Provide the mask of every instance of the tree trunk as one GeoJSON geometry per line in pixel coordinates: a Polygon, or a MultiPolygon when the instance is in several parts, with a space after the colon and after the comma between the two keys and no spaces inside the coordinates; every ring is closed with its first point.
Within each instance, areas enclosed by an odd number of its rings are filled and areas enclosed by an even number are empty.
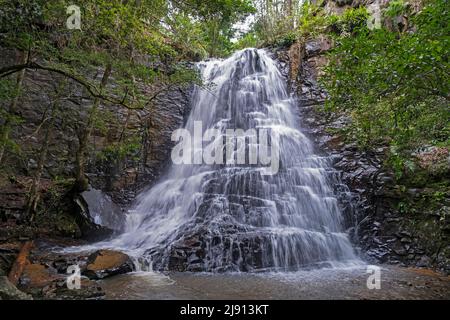
{"type": "Polygon", "coordinates": [[[40,150],[39,154],[38,165],[35,173],[33,178],[33,182],[29,194],[26,209],[25,216],[25,220],[32,222],[34,219],[34,217],[40,197],[40,183],[48,153],[48,149],[50,142],[50,136],[55,122],[56,114],[58,110],[59,99],[60,99],[64,90],[65,81],[63,81],[57,90],[54,102],[52,104],[50,112],[50,117],[49,122],[45,130],[43,143],[40,150]]]}
{"type": "MultiPolygon", "coordinates": [[[[80,192],[86,190],[88,186],[88,181],[85,175],[85,169],[87,149],[88,145],[93,129],[99,105],[100,105],[100,100],[97,96],[94,100],[94,102],[89,114],[88,122],[86,126],[82,132],[78,135],[79,145],[76,154],[75,177],[75,189],[80,192]]],[[[100,88],[101,93],[106,86],[112,70],[111,64],[107,64],[101,81],[100,88]]]]}
{"type": "MultiPolygon", "coordinates": [[[[23,81],[25,76],[25,69],[22,69],[17,75],[14,96],[9,108],[9,114],[6,118],[2,130],[0,141],[0,163],[1,165],[5,153],[7,142],[8,141],[12,123],[11,118],[16,111],[18,102],[20,97],[23,85],[23,81]]],[[[19,64],[25,64],[28,59],[28,54],[24,52],[20,52],[19,64]]]]}

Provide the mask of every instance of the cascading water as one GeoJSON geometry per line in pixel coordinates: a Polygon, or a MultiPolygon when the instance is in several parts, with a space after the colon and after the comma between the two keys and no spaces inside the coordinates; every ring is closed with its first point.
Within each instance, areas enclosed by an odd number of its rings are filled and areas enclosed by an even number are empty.
{"type": "Polygon", "coordinates": [[[214,87],[208,90],[196,88],[193,95],[192,109],[185,128],[193,132],[195,121],[202,121],[203,129],[214,128],[221,130],[230,129],[268,128],[279,136],[280,160],[279,172],[274,175],[262,175],[262,168],[254,165],[173,165],[159,183],[139,196],[136,205],[128,217],[126,232],[108,244],[125,250],[149,260],[155,270],[226,271],[278,270],[296,270],[306,266],[353,260],[357,260],[347,236],[343,231],[341,212],[332,189],[334,172],[331,167],[328,158],[315,155],[310,140],[300,131],[295,113],[295,100],[288,95],[285,82],[275,63],[264,50],[245,49],[222,61],[216,60],[200,63],[199,68],[204,81],[213,83],[214,87]]]}

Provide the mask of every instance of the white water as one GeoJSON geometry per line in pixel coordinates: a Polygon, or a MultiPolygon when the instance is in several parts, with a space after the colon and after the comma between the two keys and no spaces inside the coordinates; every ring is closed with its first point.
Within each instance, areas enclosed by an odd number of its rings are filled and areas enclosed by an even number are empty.
{"type": "Polygon", "coordinates": [[[214,87],[208,90],[196,88],[192,99],[192,110],[185,127],[192,132],[194,121],[202,121],[204,130],[209,128],[226,129],[268,128],[280,136],[280,172],[273,176],[262,176],[260,167],[251,166],[173,165],[154,187],[140,194],[133,209],[128,216],[125,233],[103,245],[124,250],[151,263],[157,270],[230,271],[276,270],[297,270],[307,266],[343,264],[358,260],[342,226],[342,213],[332,187],[336,180],[336,173],[331,167],[328,158],[315,155],[311,141],[302,133],[296,113],[296,101],[287,94],[285,82],[275,63],[264,50],[248,49],[236,53],[226,60],[214,60],[200,63],[199,67],[204,81],[214,83],[214,87]]]}

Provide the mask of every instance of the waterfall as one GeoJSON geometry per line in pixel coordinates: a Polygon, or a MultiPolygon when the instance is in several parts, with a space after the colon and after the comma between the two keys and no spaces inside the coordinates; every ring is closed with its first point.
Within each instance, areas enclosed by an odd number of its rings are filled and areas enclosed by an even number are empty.
{"type": "MultiPolygon", "coordinates": [[[[313,145],[300,129],[295,99],[288,94],[285,81],[276,64],[264,50],[246,49],[236,53],[226,60],[213,60],[199,63],[198,67],[204,82],[214,84],[207,88],[195,87],[192,99],[192,109],[185,127],[189,132],[193,132],[196,121],[202,121],[203,129],[214,128],[223,132],[227,129],[269,128],[279,139],[278,143],[280,162],[278,173],[272,175],[264,174],[262,167],[253,165],[214,165],[198,164],[172,165],[156,185],[139,195],[135,205],[128,216],[126,232],[110,242],[112,246],[125,249],[151,263],[155,270],[204,271],[218,272],[224,271],[297,270],[303,267],[357,260],[351,244],[342,226],[342,213],[333,190],[336,174],[331,166],[329,158],[315,154],[313,145]]],[[[208,143],[196,141],[197,146],[208,143]]]]}

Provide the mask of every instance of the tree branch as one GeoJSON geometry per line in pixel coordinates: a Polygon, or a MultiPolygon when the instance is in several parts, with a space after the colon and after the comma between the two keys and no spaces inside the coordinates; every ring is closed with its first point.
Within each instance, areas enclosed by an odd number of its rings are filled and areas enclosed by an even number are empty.
{"type": "Polygon", "coordinates": [[[42,65],[35,62],[27,62],[27,63],[0,68],[0,78],[2,78],[25,69],[42,70],[54,73],[59,74],[76,82],[84,87],[88,91],[91,96],[111,103],[116,105],[120,105],[126,108],[131,109],[140,109],[143,107],[133,107],[129,105],[125,102],[127,96],[127,92],[123,100],[118,100],[112,97],[102,94],[98,88],[84,79],[76,75],[55,67],[47,66],[42,65]]]}

